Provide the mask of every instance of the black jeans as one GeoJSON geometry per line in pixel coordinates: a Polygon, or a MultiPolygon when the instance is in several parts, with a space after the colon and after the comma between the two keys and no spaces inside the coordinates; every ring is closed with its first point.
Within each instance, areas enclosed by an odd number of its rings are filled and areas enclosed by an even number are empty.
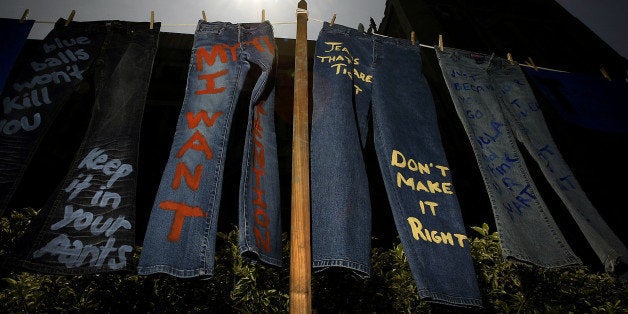
{"type": "MultiPolygon", "coordinates": [[[[83,140],[66,175],[30,227],[21,247],[24,267],[40,272],[66,274],[80,274],[118,270],[128,267],[127,261],[135,245],[135,198],[139,139],[142,117],[153,63],[157,47],[159,23],[149,30],[149,23],[112,21],[72,23],[74,35],[81,36],[81,31],[96,35],[101,40],[88,78],[93,81],[95,93],[91,119],[83,140]]],[[[59,28],[64,31],[63,26],[59,22],[53,32],[59,28]]],[[[44,46],[50,41],[47,36],[44,46]]]]}

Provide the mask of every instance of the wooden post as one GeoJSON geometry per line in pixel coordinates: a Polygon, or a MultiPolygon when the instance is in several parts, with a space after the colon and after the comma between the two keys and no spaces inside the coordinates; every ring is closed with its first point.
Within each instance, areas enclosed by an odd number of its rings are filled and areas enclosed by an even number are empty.
{"type": "Polygon", "coordinates": [[[298,4],[297,21],[297,29],[295,49],[294,103],[293,108],[292,172],[291,215],[290,275],[290,313],[311,313],[311,256],[310,233],[310,193],[309,160],[309,134],[308,67],[307,38],[307,4],[305,0],[300,0],[298,4]]]}

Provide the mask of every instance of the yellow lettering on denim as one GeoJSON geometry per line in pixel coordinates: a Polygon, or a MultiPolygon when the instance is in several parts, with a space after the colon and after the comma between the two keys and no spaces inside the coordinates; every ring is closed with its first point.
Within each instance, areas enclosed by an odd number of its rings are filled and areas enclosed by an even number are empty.
{"type": "Polygon", "coordinates": [[[357,84],[361,82],[366,83],[372,83],[373,77],[372,75],[361,71],[355,67],[360,65],[360,59],[353,56],[348,48],[343,46],[343,42],[325,42],[326,48],[324,51],[324,55],[316,56],[317,60],[322,63],[330,64],[330,68],[332,68],[335,75],[342,75],[354,81],[354,91],[356,95],[362,92],[364,89],[357,84]]]}
{"type": "Polygon", "coordinates": [[[458,246],[463,248],[465,245],[465,240],[467,240],[467,236],[463,234],[447,232],[432,230],[425,228],[419,219],[415,217],[408,217],[407,220],[410,226],[412,234],[414,239],[437,244],[448,244],[452,246],[458,245],[458,246]],[[453,237],[455,237],[457,241],[454,242],[453,237]]]}

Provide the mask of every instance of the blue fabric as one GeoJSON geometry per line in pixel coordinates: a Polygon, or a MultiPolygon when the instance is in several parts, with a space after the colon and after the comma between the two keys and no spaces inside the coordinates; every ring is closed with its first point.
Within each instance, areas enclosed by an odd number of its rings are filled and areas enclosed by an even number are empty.
{"type": "Polygon", "coordinates": [[[368,177],[363,154],[369,134],[373,135],[376,155],[397,230],[421,298],[431,302],[460,306],[481,306],[481,299],[458,202],[452,183],[452,171],[448,166],[437,123],[434,103],[426,81],[421,71],[420,47],[405,40],[367,34],[341,25],[325,23],[316,42],[313,75],[313,105],[311,139],[311,173],[312,255],[313,267],[319,271],[332,267],[347,269],[362,277],[370,275],[371,209],[368,177]],[[368,127],[372,117],[372,133],[368,127]]]}
{"type": "Polygon", "coordinates": [[[209,276],[213,274],[217,222],[223,185],[225,164],[231,156],[227,149],[231,126],[245,122],[232,119],[237,105],[248,106],[248,117],[239,193],[239,243],[241,253],[272,265],[281,265],[281,227],[279,201],[279,179],[274,122],[274,90],[275,48],[272,26],[268,22],[244,24],[199,21],[195,36],[188,76],[187,89],[170,153],[150,216],[138,268],[138,274],[164,273],[177,277],[209,276]]]}
{"type": "Polygon", "coordinates": [[[0,94],[4,88],[8,76],[18,56],[21,51],[34,24],[34,20],[26,20],[22,21],[15,19],[0,18],[0,94]]]}
{"type": "Polygon", "coordinates": [[[523,68],[530,81],[550,102],[563,119],[580,126],[601,131],[619,133],[628,133],[628,85],[627,81],[617,80],[609,81],[599,77],[573,73],[564,73],[539,69],[538,70],[523,68]]]}

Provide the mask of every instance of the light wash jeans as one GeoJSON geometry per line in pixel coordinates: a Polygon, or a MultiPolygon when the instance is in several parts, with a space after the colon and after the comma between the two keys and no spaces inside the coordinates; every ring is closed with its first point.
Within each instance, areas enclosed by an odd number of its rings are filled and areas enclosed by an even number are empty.
{"type": "MultiPolygon", "coordinates": [[[[553,219],[532,180],[515,140],[520,140],[539,165],[550,184],[567,206],[596,251],[600,248],[602,236],[596,230],[610,231],[587,199],[559,152],[548,130],[537,102],[520,67],[502,58],[448,48],[443,52],[436,50],[443,74],[457,111],[471,142],[490,198],[504,256],[518,261],[546,267],[568,266],[582,263],[574,254],[553,219]]],[[[610,250],[605,243],[604,262],[617,259],[619,251],[610,250]]]]}

